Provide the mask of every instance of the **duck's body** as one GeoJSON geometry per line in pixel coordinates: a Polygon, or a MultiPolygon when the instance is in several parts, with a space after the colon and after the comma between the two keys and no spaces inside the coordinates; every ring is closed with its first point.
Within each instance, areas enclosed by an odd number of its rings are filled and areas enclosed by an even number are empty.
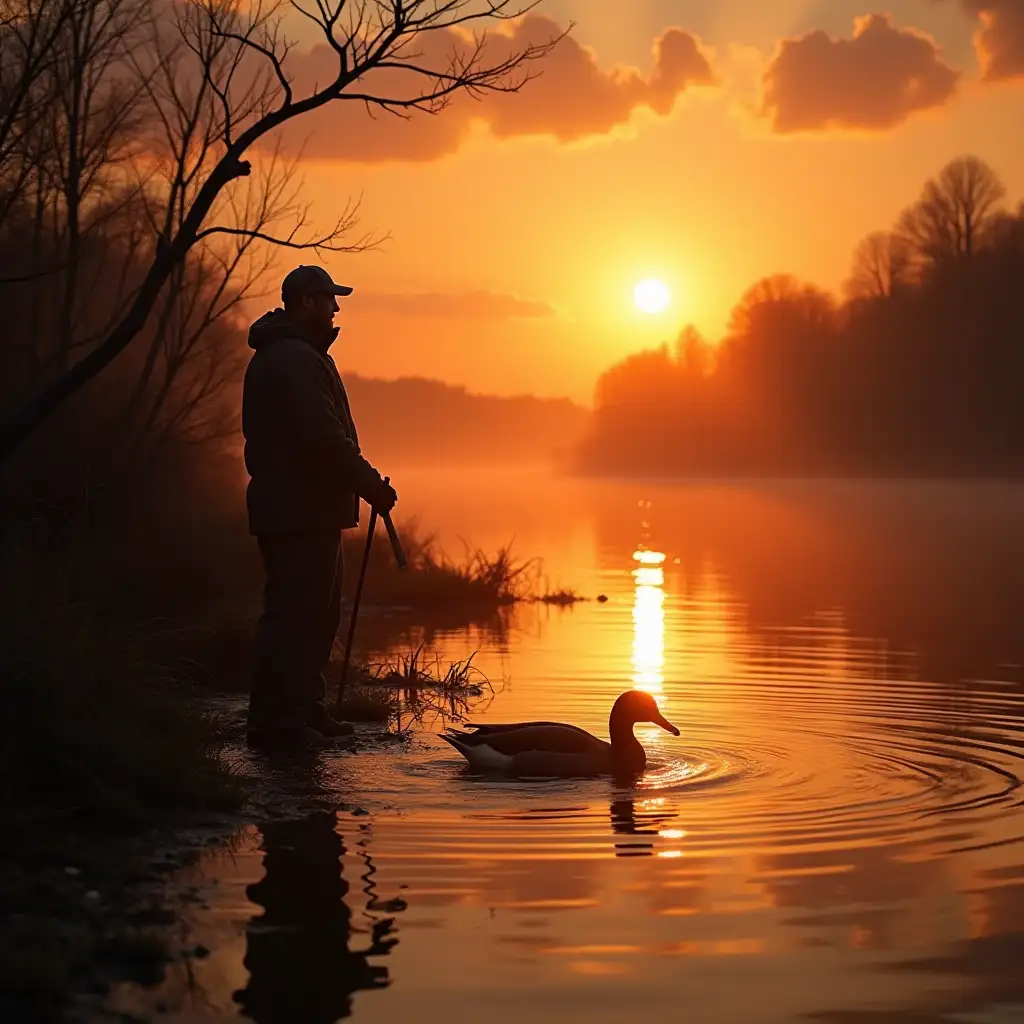
{"type": "Polygon", "coordinates": [[[469,726],[474,732],[448,730],[442,737],[460,752],[474,768],[491,771],[500,771],[515,776],[589,776],[605,774],[640,774],[646,765],[646,754],[632,732],[636,722],[650,721],[679,736],[679,730],[661,715],[653,698],[645,692],[633,690],[622,694],[615,702],[609,720],[609,743],[576,726],[545,721],[469,726]]]}

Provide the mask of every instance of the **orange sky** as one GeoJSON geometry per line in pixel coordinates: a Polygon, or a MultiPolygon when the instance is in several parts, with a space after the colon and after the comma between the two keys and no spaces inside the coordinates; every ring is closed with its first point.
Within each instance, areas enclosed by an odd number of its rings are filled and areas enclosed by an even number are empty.
{"type": "MultiPolygon", "coordinates": [[[[333,352],[341,367],[376,376],[425,375],[484,392],[567,395],[588,404],[599,372],[628,352],[673,338],[687,321],[715,339],[739,296],[761,275],[787,271],[827,288],[839,288],[859,238],[888,225],[947,160],[969,151],[988,161],[1004,179],[1013,203],[1024,197],[1024,3],[1020,0],[891,0],[883,7],[841,0],[542,0],[529,32],[577,23],[542,66],[546,73],[517,94],[478,104],[462,101],[436,117],[368,122],[353,103],[304,120],[306,193],[317,219],[327,223],[351,197],[362,197],[361,229],[392,235],[379,251],[324,258],[325,266],[357,291],[342,304],[343,333],[333,352]],[[666,313],[647,317],[632,307],[632,287],[644,276],[661,277],[674,291],[666,313]]],[[[311,258],[285,253],[280,266],[311,258]]]]}

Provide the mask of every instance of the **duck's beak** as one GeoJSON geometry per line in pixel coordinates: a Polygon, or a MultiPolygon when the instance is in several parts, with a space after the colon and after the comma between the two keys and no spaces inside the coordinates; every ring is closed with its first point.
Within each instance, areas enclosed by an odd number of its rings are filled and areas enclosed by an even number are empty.
{"type": "Polygon", "coordinates": [[[653,723],[658,725],[667,732],[669,732],[678,737],[681,731],[666,719],[659,713],[652,720],[653,723]]]}

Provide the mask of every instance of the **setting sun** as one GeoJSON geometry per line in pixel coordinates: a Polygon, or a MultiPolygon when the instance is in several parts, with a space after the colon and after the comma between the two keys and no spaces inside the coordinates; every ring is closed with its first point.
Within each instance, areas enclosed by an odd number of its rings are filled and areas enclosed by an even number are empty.
{"type": "Polygon", "coordinates": [[[662,312],[668,307],[670,300],[670,293],[666,284],[659,279],[645,279],[636,285],[633,295],[635,305],[638,309],[647,314],[657,314],[662,312]]]}

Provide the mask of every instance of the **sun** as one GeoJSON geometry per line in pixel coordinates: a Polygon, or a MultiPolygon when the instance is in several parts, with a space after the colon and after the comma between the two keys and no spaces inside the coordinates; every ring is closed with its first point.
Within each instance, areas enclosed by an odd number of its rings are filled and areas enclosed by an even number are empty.
{"type": "Polygon", "coordinates": [[[650,278],[639,282],[634,289],[633,296],[636,307],[645,314],[653,315],[663,312],[669,305],[671,296],[667,285],[659,279],[650,278]]]}

